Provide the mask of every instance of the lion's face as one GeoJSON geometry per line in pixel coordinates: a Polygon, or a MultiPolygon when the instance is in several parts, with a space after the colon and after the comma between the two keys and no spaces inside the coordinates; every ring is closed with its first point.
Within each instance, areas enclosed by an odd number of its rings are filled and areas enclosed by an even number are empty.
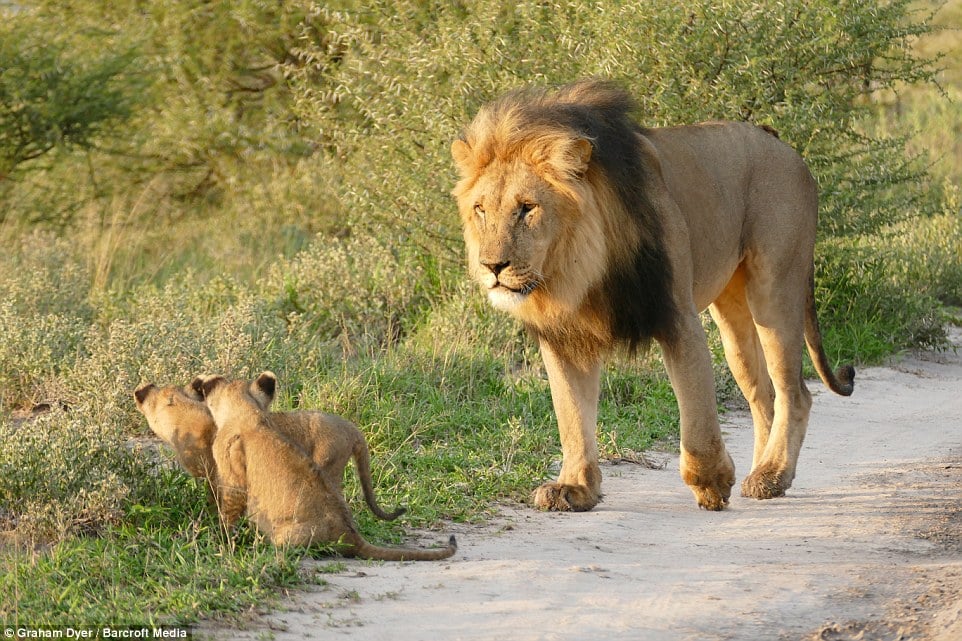
{"type": "Polygon", "coordinates": [[[577,305],[587,284],[596,280],[597,274],[578,273],[589,263],[595,271],[598,261],[585,261],[571,273],[572,258],[583,251],[585,243],[594,244],[597,230],[585,228],[581,213],[591,195],[586,195],[582,178],[590,155],[590,145],[583,140],[565,141],[548,147],[533,145],[505,158],[481,158],[465,141],[459,140],[452,145],[452,153],[463,177],[454,192],[458,202],[465,236],[469,271],[485,290],[492,305],[523,319],[530,319],[541,313],[535,309],[549,304],[567,306],[577,305]]]}
{"type": "Polygon", "coordinates": [[[564,206],[544,179],[523,162],[517,160],[510,163],[492,163],[459,199],[468,251],[469,268],[473,277],[481,284],[493,306],[506,311],[513,311],[540,288],[546,287],[550,276],[549,253],[556,244],[563,226],[559,210],[564,206]]]}

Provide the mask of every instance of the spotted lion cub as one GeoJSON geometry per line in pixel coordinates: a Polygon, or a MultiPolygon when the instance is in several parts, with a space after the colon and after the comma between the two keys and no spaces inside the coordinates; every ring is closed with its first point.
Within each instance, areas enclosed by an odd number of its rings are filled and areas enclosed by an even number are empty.
{"type": "Polygon", "coordinates": [[[458,547],[452,535],[446,547],[434,550],[378,547],[365,541],[358,531],[339,485],[331,482],[328,474],[311,460],[294,440],[281,431],[276,415],[264,410],[275,394],[276,379],[272,373],[264,372],[252,381],[229,381],[219,376],[204,378],[199,385],[217,428],[212,447],[217,473],[220,511],[225,524],[230,526],[245,512],[255,525],[277,545],[310,545],[316,543],[338,543],[343,554],[382,560],[437,560],[452,556],[458,547]]]}
{"type": "MultiPolygon", "coordinates": [[[[173,386],[159,387],[151,383],[143,385],[134,392],[137,407],[145,416],[152,431],[173,449],[180,465],[192,476],[205,479],[212,492],[216,482],[216,469],[212,448],[216,431],[216,426],[208,408],[203,401],[202,384],[207,377],[200,376],[184,388],[173,386]]],[[[357,426],[343,418],[316,411],[297,411],[283,413],[272,413],[275,428],[304,451],[305,455],[311,459],[332,487],[343,494],[343,473],[349,459],[353,458],[365,500],[374,514],[383,520],[393,520],[406,511],[401,507],[386,513],[376,501],[371,477],[370,454],[364,435],[357,426]]],[[[255,399],[263,410],[268,410],[273,398],[262,395],[255,399]]]]}

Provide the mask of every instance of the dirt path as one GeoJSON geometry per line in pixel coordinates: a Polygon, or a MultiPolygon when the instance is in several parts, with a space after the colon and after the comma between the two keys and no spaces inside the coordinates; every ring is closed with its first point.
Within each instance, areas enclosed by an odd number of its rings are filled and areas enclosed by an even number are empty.
{"type": "MultiPolygon", "coordinates": [[[[762,502],[733,497],[731,508],[718,514],[699,510],[677,474],[677,458],[668,456],[665,470],[650,470],[633,464],[604,465],[604,503],[585,514],[541,514],[526,507],[506,507],[498,519],[483,526],[453,526],[461,547],[451,562],[415,564],[347,562],[345,571],[321,577],[328,583],[290,596],[281,610],[254,620],[250,631],[202,629],[218,638],[333,639],[402,641],[505,640],[746,640],[773,639],[894,640],[962,641],[962,355],[953,352],[902,359],[896,367],[860,370],[853,398],[837,398],[817,383],[809,383],[816,397],[797,478],[787,498],[762,502]]],[[[748,414],[725,416],[726,441],[742,478],[750,465],[752,435],[748,414]]],[[[962,332],[953,331],[954,343],[962,344],[962,332]]],[[[442,538],[440,533],[428,533],[425,542],[442,538]]]]}

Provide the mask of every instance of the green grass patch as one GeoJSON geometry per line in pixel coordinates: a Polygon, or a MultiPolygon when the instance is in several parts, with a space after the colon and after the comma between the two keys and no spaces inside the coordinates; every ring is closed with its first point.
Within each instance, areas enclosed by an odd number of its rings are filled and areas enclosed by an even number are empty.
{"type": "Polygon", "coordinates": [[[0,548],[0,590],[5,596],[0,601],[0,615],[5,625],[56,628],[109,624],[121,626],[190,625],[209,612],[237,613],[252,606],[271,602],[278,589],[301,583],[298,567],[304,552],[277,548],[251,535],[241,544],[227,545],[215,518],[207,514],[175,515],[161,505],[130,510],[123,524],[94,537],[68,537],[43,550],[25,552],[0,548]]]}

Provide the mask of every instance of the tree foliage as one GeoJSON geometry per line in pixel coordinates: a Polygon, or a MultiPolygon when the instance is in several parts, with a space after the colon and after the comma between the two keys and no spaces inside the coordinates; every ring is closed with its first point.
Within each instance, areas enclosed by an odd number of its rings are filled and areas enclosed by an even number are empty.
{"type": "Polygon", "coordinates": [[[932,80],[932,61],[915,57],[909,48],[912,39],[928,30],[925,15],[912,14],[910,0],[699,0],[682,4],[665,0],[646,2],[371,0],[209,3],[192,0],[149,4],[137,0],[32,0],[7,17],[2,47],[4,91],[30,100],[5,99],[5,105],[33,104],[50,126],[28,129],[5,116],[4,130],[27,133],[29,145],[10,136],[0,141],[6,164],[20,163],[60,142],[88,146],[111,123],[130,118],[124,130],[112,129],[102,145],[113,153],[88,160],[100,181],[85,197],[109,198],[152,181],[152,190],[175,197],[216,195],[281,165],[323,172],[351,223],[385,225],[446,254],[457,248],[457,232],[447,194],[453,178],[447,145],[482,103],[520,84],[559,84],[586,76],[608,76],[625,84],[639,100],[638,121],[654,126],[724,118],[771,124],[809,160],[823,192],[823,231],[832,235],[870,233],[916,209],[924,167],[905,154],[905,140],[867,135],[862,126],[873,91],[932,80]],[[57,45],[37,46],[51,33],[77,33],[69,50],[57,45]],[[27,38],[32,27],[43,22],[45,35],[27,38]],[[123,42],[136,43],[136,56],[120,47],[123,42]],[[149,76],[151,91],[145,96],[141,82],[149,76]],[[143,102],[130,102],[132,89],[143,102]],[[141,75],[130,73],[133,60],[141,75]]]}
{"type": "Polygon", "coordinates": [[[36,194],[51,193],[46,185],[32,185],[17,201],[39,198],[48,214],[40,214],[17,202],[23,219],[69,223],[77,208],[63,200],[104,202],[142,197],[146,191],[155,201],[167,198],[185,201],[216,196],[247,175],[248,166],[302,157],[307,150],[300,147],[294,118],[286,103],[286,86],[279,71],[296,28],[304,28],[305,21],[295,4],[255,1],[233,3],[188,1],[145,3],[138,0],[24,0],[5,12],[0,40],[0,72],[9,95],[2,102],[17,110],[20,95],[28,95],[34,122],[40,114],[42,128],[26,129],[14,120],[0,124],[15,137],[0,138],[0,153],[23,163],[39,155],[32,150],[59,140],[67,147],[95,151],[85,158],[63,156],[50,175],[56,186],[58,168],[71,175],[74,188],[57,203],[36,194]],[[28,137],[26,155],[18,134],[28,137]]]}
{"type": "Polygon", "coordinates": [[[638,121],[650,126],[682,124],[709,119],[736,119],[771,125],[808,160],[820,182],[823,195],[823,231],[833,235],[871,233],[910,212],[924,169],[904,154],[904,139],[868,137],[862,129],[868,95],[879,89],[932,80],[932,61],[913,57],[909,41],[929,27],[910,12],[908,0],[784,0],[762,3],[746,0],[698,0],[689,4],[660,0],[645,3],[476,1],[469,3],[376,0],[359,9],[332,10],[317,2],[306,13],[321,15],[329,28],[322,43],[301,36],[294,61],[285,65],[300,122],[309,124],[316,140],[345,163],[346,193],[367,212],[407,226],[425,227],[424,220],[451,222],[442,213],[451,174],[448,145],[482,102],[520,84],[559,84],[585,76],[613,77],[628,87],[640,102],[638,121]]]}
{"type": "Polygon", "coordinates": [[[0,20],[0,182],[11,177],[17,168],[58,148],[92,149],[98,142],[109,142],[113,127],[130,118],[137,106],[137,91],[144,83],[132,73],[132,64],[136,57],[135,50],[91,51],[89,37],[86,48],[77,42],[80,38],[65,38],[31,15],[23,15],[14,20],[0,20]]]}

